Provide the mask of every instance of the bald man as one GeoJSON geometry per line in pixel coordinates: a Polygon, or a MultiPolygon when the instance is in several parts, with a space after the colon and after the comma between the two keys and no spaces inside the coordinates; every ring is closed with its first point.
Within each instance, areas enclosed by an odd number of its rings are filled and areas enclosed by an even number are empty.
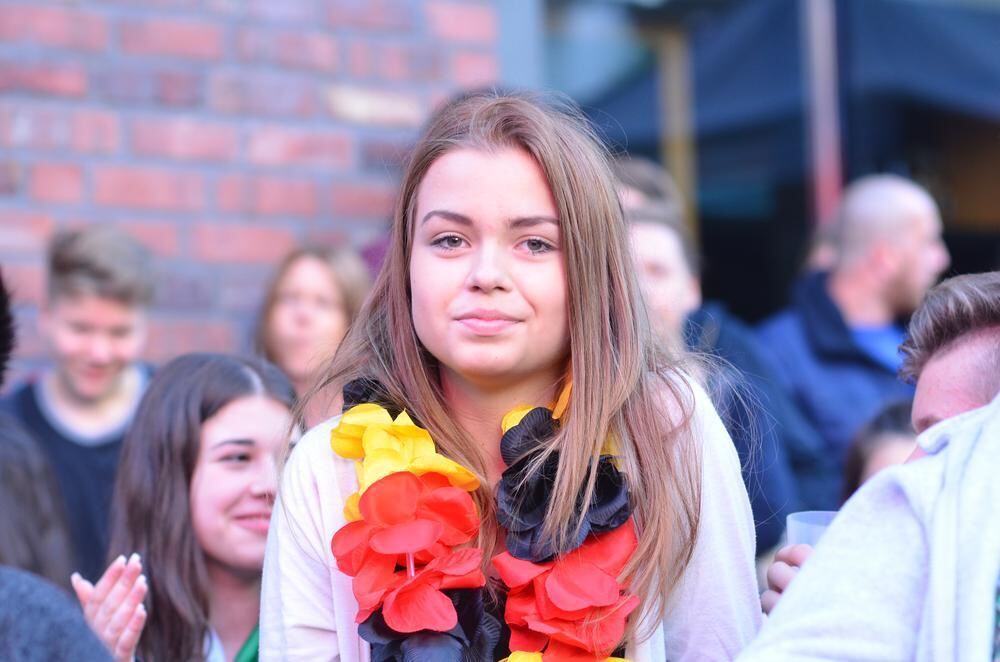
{"type": "Polygon", "coordinates": [[[906,336],[900,322],[909,316],[949,264],[949,255],[941,239],[942,225],[938,208],[929,194],[913,182],[895,175],[873,175],[855,181],[844,193],[832,233],[835,255],[832,270],[806,276],[797,286],[790,307],[762,324],[758,333],[770,355],[780,382],[819,434],[823,444],[815,449],[815,463],[796,475],[800,500],[806,508],[829,510],[838,508],[845,450],[861,427],[888,403],[913,397],[912,387],[896,378],[902,361],[897,349],[906,336]]]}

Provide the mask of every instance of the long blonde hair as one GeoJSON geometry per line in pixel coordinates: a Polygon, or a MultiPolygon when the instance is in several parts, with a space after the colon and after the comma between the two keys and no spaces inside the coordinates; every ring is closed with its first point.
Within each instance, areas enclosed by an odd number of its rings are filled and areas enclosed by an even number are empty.
{"type": "MultiPolygon", "coordinates": [[[[559,451],[558,470],[545,529],[561,550],[575,537],[577,503],[590,503],[602,446],[613,438],[622,469],[629,478],[632,506],[639,532],[639,547],[623,574],[652,616],[650,626],[663,617],[665,601],[690,559],[698,526],[701,483],[700,456],[692,438],[690,420],[694,400],[686,378],[654,341],[634,275],[621,208],[605,151],[578,110],[567,102],[544,100],[531,96],[481,92],[460,97],[436,113],[410,155],[395,210],[387,260],[358,319],[315,388],[338,388],[355,377],[378,379],[390,400],[409,411],[433,436],[441,452],[476,472],[486,486],[487,464],[484,453],[450,416],[438,379],[437,361],[419,342],[412,322],[408,271],[418,188],[429,167],[447,151],[464,148],[488,151],[511,147],[523,149],[537,161],[548,181],[559,215],[568,287],[567,295],[573,386],[567,415],[546,452],[559,451]]],[[[485,486],[473,494],[483,518],[479,542],[487,560],[496,552],[498,533],[493,495],[485,486]]],[[[635,621],[626,636],[634,635],[635,621]]]]}

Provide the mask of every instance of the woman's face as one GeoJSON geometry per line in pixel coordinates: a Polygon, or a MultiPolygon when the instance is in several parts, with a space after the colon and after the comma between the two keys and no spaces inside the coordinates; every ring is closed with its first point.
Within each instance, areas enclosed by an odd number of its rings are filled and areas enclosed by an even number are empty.
{"type": "Polygon", "coordinates": [[[430,166],[418,189],[409,272],[412,295],[412,318],[419,340],[451,375],[486,388],[541,378],[556,383],[561,375],[569,346],[566,281],[557,208],[542,171],[533,158],[522,149],[508,148],[489,152],[459,148],[440,157],[430,166]]]}
{"type": "Polygon", "coordinates": [[[312,378],[320,364],[334,353],[346,333],[349,322],[341,291],[329,266],[320,259],[310,256],[305,256],[294,261],[283,275],[276,290],[274,302],[269,315],[267,333],[269,352],[278,366],[295,382],[300,390],[312,378]]]}
{"type": "Polygon", "coordinates": [[[209,563],[240,573],[259,573],[263,566],[265,544],[277,480],[276,458],[291,424],[291,413],[285,405],[266,396],[255,395],[235,399],[202,424],[199,453],[190,488],[191,517],[196,538],[209,563]]]}

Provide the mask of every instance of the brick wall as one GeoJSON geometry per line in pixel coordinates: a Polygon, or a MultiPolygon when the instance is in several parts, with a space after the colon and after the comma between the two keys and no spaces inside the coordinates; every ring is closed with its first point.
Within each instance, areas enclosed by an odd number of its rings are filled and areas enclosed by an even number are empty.
{"type": "Polygon", "coordinates": [[[159,289],[147,358],[158,362],[189,350],[246,350],[260,291],[276,261],[297,244],[348,242],[360,247],[384,231],[400,156],[433,105],[459,89],[493,82],[498,78],[496,49],[498,18],[490,0],[23,0],[0,0],[0,264],[16,296],[20,347],[11,380],[37,368],[43,349],[34,328],[44,290],[43,248],[54,232],[88,223],[115,223],[152,248],[159,289]]]}

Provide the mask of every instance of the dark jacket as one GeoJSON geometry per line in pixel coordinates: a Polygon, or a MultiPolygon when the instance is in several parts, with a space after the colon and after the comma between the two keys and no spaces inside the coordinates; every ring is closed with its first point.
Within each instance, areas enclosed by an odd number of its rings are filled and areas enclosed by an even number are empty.
{"type": "Polygon", "coordinates": [[[46,662],[68,660],[84,662],[111,662],[112,657],[88,626],[78,605],[69,595],[37,576],[12,568],[0,567],[0,659],[21,662],[46,662]]]}
{"type": "Polygon", "coordinates": [[[851,331],[828,291],[826,273],[806,275],[797,285],[789,308],[764,322],[759,329],[759,336],[780,383],[819,436],[820,444],[787,448],[795,471],[803,506],[812,509],[834,510],[838,508],[846,449],[863,426],[889,403],[913,398],[913,388],[900,380],[894,371],[868,354],[856,344],[851,331]]]}
{"type": "Polygon", "coordinates": [[[737,450],[754,517],[758,552],[763,553],[777,545],[784,530],[786,515],[798,509],[795,480],[785,449],[787,442],[785,437],[799,422],[787,412],[794,409],[781,391],[776,388],[753,331],[719,304],[709,303],[690,315],[685,325],[685,340],[689,349],[722,359],[710,377],[708,386],[713,400],[737,450]]]}

